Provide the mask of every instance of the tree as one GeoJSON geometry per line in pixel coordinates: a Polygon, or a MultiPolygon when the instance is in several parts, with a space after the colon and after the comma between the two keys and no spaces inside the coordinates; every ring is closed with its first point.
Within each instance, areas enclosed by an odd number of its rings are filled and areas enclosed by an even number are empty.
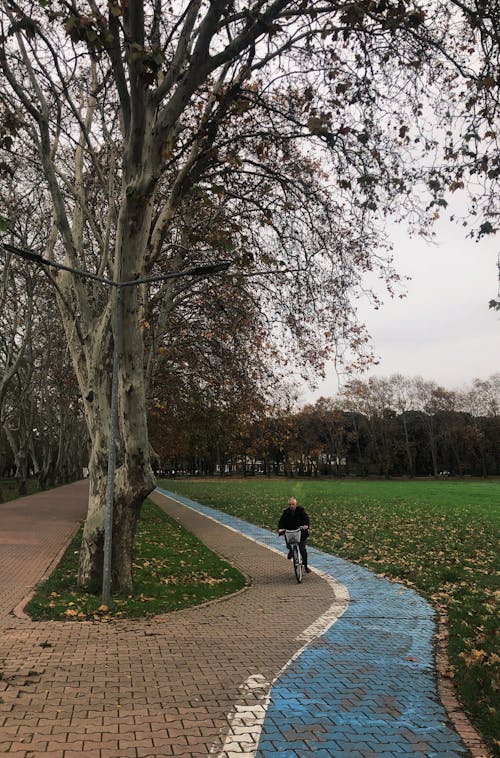
{"type": "Polygon", "coordinates": [[[176,457],[185,460],[188,455],[199,460],[194,469],[213,470],[217,464],[222,472],[227,458],[243,455],[242,441],[248,430],[263,413],[265,392],[269,389],[271,375],[265,361],[271,354],[260,336],[266,330],[262,314],[248,286],[243,283],[235,288],[230,281],[208,282],[196,288],[191,287],[177,303],[170,316],[167,333],[160,340],[160,357],[155,359],[148,403],[154,428],[151,438],[155,450],[163,461],[172,460],[176,457]],[[212,451],[216,441],[218,450],[212,451]]]}
{"type": "Polygon", "coordinates": [[[470,448],[476,455],[479,462],[481,476],[487,476],[490,468],[491,473],[497,473],[498,469],[498,422],[500,407],[500,374],[495,374],[485,380],[475,378],[470,389],[459,396],[461,410],[468,414],[471,421],[471,428],[469,434],[470,448]]]}
{"type": "Polygon", "coordinates": [[[16,263],[9,260],[4,268],[0,301],[0,317],[2,324],[0,339],[0,422],[14,457],[15,461],[19,495],[26,495],[26,481],[28,473],[28,461],[29,443],[32,433],[32,421],[31,416],[32,404],[29,396],[32,371],[32,346],[31,342],[34,314],[36,279],[31,272],[23,272],[16,263]]]}
{"type": "MultiPolygon", "coordinates": [[[[259,0],[249,7],[218,0],[206,5],[197,0],[176,7],[143,1],[67,3],[60,0],[38,4],[2,0],[0,39],[0,102],[3,114],[15,114],[4,150],[33,159],[53,217],[41,247],[45,255],[122,283],[166,272],[182,274],[193,265],[229,258],[243,275],[275,268],[282,273],[254,280],[264,308],[269,308],[269,336],[284,345],[288,341],[303,372],[319,370],[326,356],[345,345],[362,361],[368,338],[357,322],[353,302],[364,271],[376,268],[391,282],[392,273],[377,251],[381,249],[374,222],[396,204],[405,213],[410,190],[408,180],[410,123],[423,114],[418,94],[430,68],[435,16],[431,3],[426,12],[409,2],[364,2],[298,3],[287,0],[259,0]],[[312,141],[315,153],[301,146],[312,141]]],[[[144,348],[151,301],[157,305],[155,327],[160,336],[189,282],[201,286],[197,276],[166,285],[131,286],[123,289],[119,374],[119,413],[112,572],[113,584],[123,590],[130,590],[134,534],[141,504],[153,485],[146,415],[148,369],[144,348]]],[[[91,441],[89,506],[80,556],[79,581],[82,586],[95,587],[101,578],[109,419],[114,289],[83,280],[67,271],[51,275],[84,406],[91,441]]],[[[25,162],[16,160],[15,177],[20,188],[29,188],[25,162]]]]}
{"type": "Polygon", "coordinates": [[[81,476],[83,466],[87,464],[86,432],[82,425],[82,413],[74,374],[57,318],[54,295],[37,272],[22,267],[17,259],[11,258],[4,271],[4,308],[1,313],[0,362],[2,377],[0,385],[0,422],[15,461],[19,495],[27,494],[26,483],[29,474],[37,476],[42,490],[48,483],[73,481],[81,476]]]}
{"type": "Polygon", "coordinates": [[[388,476],[394,473],[397,441],[397,426],[395,421],[394,402],[394,385],[391,379],[369,377],[368,381],[355,380],[348,383],[344,390],[344,404],[350,410],[362,414],[367,421],[366,425],[369,435],[369,443],[368,456],[376,462],[377,473],[388,476]]]}
{"type": "Polygon", "coordinates": [[[309,418],[310,436],[316,439],[322,461],[322,473],[346,473],[346,463],[349,434],[349,416],[343,412],[339,399],[320,397],[313,406],[308,406],[302,411],[308,414],[309,418]]]}
{"type": "Polygon", "coordinates": [[[442,114],[446,128],[445,160],[441,167],[439,178],[449,191],[465,190],[469,193],[468,218],[462,220],[465,227],[471,228],[471,236],[480,237],[498,232],[498,184],[500,177],[500,136],[498,130],[500,107],[498,72],[500,68],[500,12],[497,0],[451,0],[450,5],[459,10],[459,17],[462,21],[462,36],[453,50],[446,51],[447,71],[444,83],[449,93],[447,106],[436,109],[442,114]]]}
{"type": "Polygon", "coordinates": [[[39,485],[42,490],[49,484],[64,483],[81,479],[83,469],[88,466],[88,437],[76,379],[57,316],[57,310],[53,290],[44,288],[45,302],[40,299],[38,303],[39,313],[34,339],[37,350],[37,357],[32,391],[35,405],[35,435],[32,454],[34,472],[38,477],[39,485]]]}
{"type": "MultiPolygon", "coordinates": [[[[0,312],[2,323],[0,343],[0,363],[3,373],[0,391],[0,416],[16,462],[20,493],[25,493],[28,471],[37,476],[42,489],[50,482],[66,482],[81,477],[82,467],[87,464],[86,431],[82,427],[82,415],[75,376],[58,316],[54,290],[43,274],[14,255],[8,255],[5,260],[0,312]]],[[[0,178],[2,182],[2,206],[10,219],[7,228],[9,242],[26,249],[35,245],[50,222],[50,211],[36,172],[31,168],[19,184],[12,156],[7,156],[7,160],[0,164],[0,178]],[[38,213],[32,212],[34,202],[38,213]]]]}
{"type": "Polygon", "coordinates": [[[394,403],[394,408],[398,413],[403,427],[404,443],[407,465],[407,472],[410,477],[415,476],[414,446],[410,443],[410,438],[408,420],[408,413],[414,409],[413,387],[413,383],[410,379],[399,374],[393,374],[389,380],[393,387],[392,392],[394,403]]]}

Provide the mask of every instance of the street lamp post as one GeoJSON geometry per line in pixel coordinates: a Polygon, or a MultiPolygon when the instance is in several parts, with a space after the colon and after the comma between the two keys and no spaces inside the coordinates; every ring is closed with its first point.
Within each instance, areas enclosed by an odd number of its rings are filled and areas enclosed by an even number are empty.
{"type": "Polygon", "coordinates": [[[114,313],[114,319],[115,325],[113,347],[112,387],[108,455],[108,470],[106,494],[104,540],[103,555],[102,606],[109,606],[111,585],[112,542],[115,474],[116,462],[116,437],[118,418],[118,385],[119,349],[121,338],[122,312],[121,306],[122,298],[122,286],[116,286],[116,295],[114,313]]]}
{"type": "Polygon", "coordinates": [[[118,378],[122,317],[122,288],[136,286],[147,283],[152,283],[189,276],[206,276],[227,270],[232,263],[227,261],[213,264],[201,265],[179,272],[119,282],[55,262],[47,260],[33,251],[17,247],[3,242],[2,247],[7,252],[43,266],[68,271],[78,276],[100,282],[115,289],[115,300],[113,312],[114,330],[111,405],[109,436],[107,483],[106,491],[103,564],[102,605],[109,606],[111,585],[111,569],[112,547],[114,491],[116,460],[116,445],[118,410],[118,378]]]}

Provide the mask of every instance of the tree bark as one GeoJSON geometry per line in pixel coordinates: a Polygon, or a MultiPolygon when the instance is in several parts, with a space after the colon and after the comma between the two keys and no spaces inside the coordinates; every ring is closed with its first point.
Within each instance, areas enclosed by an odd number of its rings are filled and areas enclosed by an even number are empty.
{"type": "MultiPolygon", "coordinates": [[[[128,593],[132,588],[133,547],[138,519],[143,501],[156,485],[150,462],[147,425],[144,362],[144,349],[140,324],[140,308],[138,287],[130,286],[122,289],[121,336],[118,370],[119,395],[116,452],[115,493],[113,512],[112,558],[111,580],[113,589],[128,593]]],[[[113,341],[103,319],[100,330],[88,332],[84,341],[85,351],[92,354],[93,362],[85,361],[80,345],[73,341],[74,361],[82,393],[91,440],[89,508],[83,535],[78,577],[79,586],[95,591],[102,577],[105,513],[111,406],[111,374],[113,341]],[[88,366],[93,366],[93,375],[89,377],[88,366]]],[[[133,229],[136,234],[118,237],[124,242],[117,259],[122,262],[117,275],[121,281],[133,281],[139,273],[138,261],[142,255],[149,227],[149,214],[133,202],[125,202],[120,224],[122,229],[133,229]]],[[[72,328],[66,315],[66,333],[72,328]]]]}

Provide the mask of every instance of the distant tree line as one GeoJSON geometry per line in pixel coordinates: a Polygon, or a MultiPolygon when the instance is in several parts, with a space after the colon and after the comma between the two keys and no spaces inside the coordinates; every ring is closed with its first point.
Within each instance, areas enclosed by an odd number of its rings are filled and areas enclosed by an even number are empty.
{"type": "Polygon", "coordinates": [[[297,410],[286,406],[269,408],[254,402],[251,397],[241,398],[232,406],[227,402],[224,408],[205,404],[202,395],[185,400],[180,415],[157,407],[150,410],[151,437],[158,455],[156,469],[171,474],[229,475],[366,476],[396,477],[401,476],[500,476],[500,373],[485,380],[475,379],[470,387],[462,391],[451,391],[421,377],[409,378],[400,375],[351,381],[338,396],[318,400],[297,410]]]}

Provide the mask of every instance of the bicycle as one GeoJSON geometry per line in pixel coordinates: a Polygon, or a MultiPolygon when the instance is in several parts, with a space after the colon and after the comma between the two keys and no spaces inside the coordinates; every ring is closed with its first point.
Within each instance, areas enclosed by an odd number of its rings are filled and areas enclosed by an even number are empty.
{"type": "Polygon", "coordinates": [[[301,533],[304,527],[300,527],[293,530],[284,530],[284,536],[287,544],[292,552],[293,566],[296,579],[298,583],[301,583],[303,578],[304,568],[300,549],[301,533]]]}

